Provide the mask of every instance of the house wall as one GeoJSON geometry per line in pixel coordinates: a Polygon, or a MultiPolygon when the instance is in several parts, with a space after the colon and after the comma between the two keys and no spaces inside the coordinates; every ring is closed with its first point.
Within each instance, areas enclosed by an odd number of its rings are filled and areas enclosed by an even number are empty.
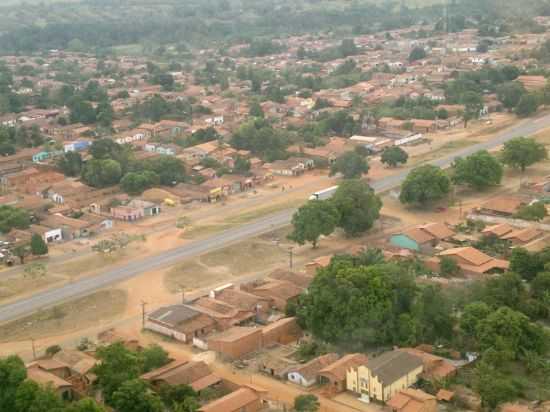
{"type": "Polygon", "coordinates": [[[187,337],[184,333],[176,331],[165,326],[159,324],[148,319],[145,324],[145,329],[151,330],[166,336],[168,336],[182,342],[187,343],[187,337]]]}
{"type": "Polygon", "coordinates": [[[316,382],[316,380],[314,379],[308,381],[300,374],[296,372],[294,372],[288,374],[288,380],[295,384],[300,385],[304,387],[309,387],[313,386],[316,382]]]}
{"type": "Polygon", "coordinates": [[[274,343],[287,344],[294,341],[301,336],[302,333],[300,328],[297,323],[296,319],[292,319],[281,323],[279,326],[271,328],[266,331],[263,331],[263,346],[270,345],[274,343]]]}
{"type": "Polygon", "coordinates": [[[221,355],[230,359],[238,359],[252,352],[259,350],[261,348],[262,336],[262,332],[260,328],[258,330],[235,341],[231,342],[218,341],[214,338],[208,341],[208,348],[221,354],[221,355]]]}
{"type": "Polygon", "coordinates": [[[50,243],[63,240],[63,234],[62,229],[58,228],[60,229],[55,229],[45,232],[43,236],[44,240],[46,243],[50,243]]]}

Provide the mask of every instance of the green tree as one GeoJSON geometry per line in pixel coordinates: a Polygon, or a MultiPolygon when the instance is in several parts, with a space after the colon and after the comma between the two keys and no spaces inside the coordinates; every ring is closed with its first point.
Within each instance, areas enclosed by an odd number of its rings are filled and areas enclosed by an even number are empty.
{"type": "Polygon", "coordinates": [[[538,109],[539,104],[538,100],[536,96],[532,94],[524,94],[520,99],[515,110],[516,114],[521,117],[528,117],[536,113],[538,109]]]}
{"type": "Polygon", "coordinates": [[[160,183],[160,179],[158,175],[154,172],[146,170],[141,172],[132,172],[128,173],[121,179],[120,184],[123,191],[131,195],[138,195],[142,193],[146,190],[160,183]]]}
{"type": "Polygon", "coordinates": [[[314,248],[316,248],[320,235],[328,236],[334,231],[339,219],[338,211],[330,201],[315,200],[307,202],[307,204],[299,208],[292,218],[293,232],[287,237],[301,245],[307,242],[311,242],[314,248]]]}
{"type": "Polygon", "coordinates": [[[480,190],[492,186],[500,184],[503,174],[503,170],[501,165],[496,158],[492,156],[486,151],[481,151],[464,158],[457,158],[453,164],[453,169],[452,180],[454,184],[461,185],[466,184],[476,190],[480,190]]]}
{"type": "Polygon", "coordinates": [[[369,230],[373,226],[375,221],[379,218],[379,213],[383,203],[366,182],[358,180],[346,180],[341,183],[335,193],[331,201],[336,208],[340,217],[337,226],[343,229],[347,236],[357,236],[369,230]]]}
{"type": "Polygon", "coordinates": [[[471,339],[475,339],[477,335],[479,325],[482,321],[488,317],[492,310],[486,303],[482,302],[473,302],[466,305],[463,310],[461,315],[459,325],[460,329],[467,338],[471,339]]]}
{"type": "Polygon", "coordinates": [[[141,367],[143,372],[146,373],[155,369],[157,369],[167,364],[170,360],[167,352],[159,345],[154,344],[142,350],[139,354],[140,360],[142,365],[141,367]]]}
{"type": "Polygon", "coordinates": [[[200,406],[197,400],[198,396],[196,392],[188,385],[162,385],[159,392],[160,398],[167,409],[173,412],[195,412],[200,406]]]}
{"type": "Polygon", "coordinates": [[[5,411],[17,411],[16,406],[15,408],[17,390],[27,377],[27,373],[24,362],[16,355],[5,358],[0,358],[0,404],[5,411]]]}
{"type": "Polygon", "coordinates": [[[254,117],[263,118],[265,116],[262,108],[259,102],[255,101],[253,102],[252,102],[250,106],[249,115],[254,117]]]}
{"type": "Polygon", "coordinates": [[[118,412],[163,412],[163,406],[159,396],[148,387],[147,383],[139,379],[134,379],[123,382],[120,386],[113,394],[111,403],[118,412]]]}
{"type": "Polygon", "coordinates": [[[33,234],[31,238],[31,244],[30,242],[31,250],[32,254],[36,256],[48,255],[48,247],[42,236],[41,236],[37,234],[33,234]]]}
{"type": "Polygon", "coordinates": [[[478,93],[472,91],[468,91],[462,96],[461,100],[465,107],[464,114],[464,123],[466,128],[469,121],[479,118],[484,105],[482,96],[478,93]]]}
{"type": "Polygon", "coordinates": [[[294,410],[297,412],[317,412],[320,407],[320,403],[316,395],[306,394],[308,395],[299,395],[295,398],[294,403],[294,410]]]}
{"type": "Polygon", "coordinates": [[[440,257],[439,267],[440,265],[440,272],[441,276],[448,278],[453,277],[459,275],[461,271],[458,265],[455,260],[447,256],[440,257]]]}
{"type": "Polygon", "coordinates": [[[516,218],[531,221],[540,221],[544,219],[548,215],[546,207],[543,202],[536,202],[530,205],[522,206],[515,215],[516,218]]]}
{"type": "Polygon", "coordinates": [[[444,171],[436,166],[429,165],[425,165],[413,169],[408,175],[403,183],[401,188],[400,199],[401,203],[407,204],[426,205],[430,203],[444,198],[450,192],[451,186],[450,180],[444,171]]]}
{"type": "Polygon", "coordinates": [[[550,304],[550,272],[541,272],[536,275],[532,282],[531,286],[532,292],[535,298],[542,300],[550,304]]]}
{"type": "Polygon", "coordinates": [[[97,358],[101,361],[93,369],[98,379],[98,386],[102,389],[106,402],[111,405],[117,407],[114,401],[114,393],[121,388],[124,383],[138,378],[141,372],[140,363],[137,354],[129,350],[121,343],[116,343],[108,346],[97,348],[97,358]]]}
{"type": "Polygon", "coordinates": [[[233,170],[234,173],[245,175],[249,173],[251,166],[251,164],[249,160],[243,157],[239,156],[235,159],[233,170]]]}
{"type": "Polygon", "coordinates": [[[533,138],[517,137],[505,143],[501,154],[503,163],[511,167],[520,169],[523,173],[528,166],[529,166],[540,161],[547,159],[547,151],[544,145],[537,142],[533,138]]]}
{"type": "Polygon", "coordinates": [[[12,228],[21,229],[25,229],[29,227],[30,223],[30,217],[28,213],[25,209],[19,208],[13,206],[5,205],[0,205],[0,232],[4,233],[8,233],[12,228]]]}
{"type": "Polygon", "coordinates": [[[67,406],[66,412],[104,412],[107,410],[102,406],[101,406],[94,400],[90,398],[84,398],[76,402],[74,402],[67,406]]]}
{"type": "Polygon", "coordinates": [[[519,275],[525,280],[530,281],[535,278],[538,273],[544,270],[545,263],[538,254],[533,254],[523,248],[518,247],[513,249],[510,258],[510,270],[519,275]]]}
{"type": "Polygon", "coordinates": [[[120,163],[111,159],[101,160],[93,159],[88,161],[84,167],[82,173],[82,177],[85,182],[90,185],[98,188],[111,186],[119,183],[122,175],[122,169],[120,163]]]}
{"type": "Polygon", "coordinates": [[[416,298],[413,308],[413,312],[417,325],[417,331],[418,339],[422,342],[435,342],[443,340],[450,341],[452,337],[454,321],[452,314],[452,308],[450,303],[439,286],[428,285],[421,288],[416,298]]]}
{"type": "Polygon", "coordinates": [[[418,46],[414,48],[413,48],[409,56],[409,62],[412,62],[426,58],[427,55],[425,49],[422,47],[418,46]]]}
{"type": "Polygon", "coordinates": [[[365,158],[356,152],[354,151],[349,151],[338,157],[331,167],[331,171],[330,175],[332,176],[338,173],[342,173],[345,179],[350,179],[361,178],[363,174],[368,174],[369,166],[365,158]]]}
{"type": "Polygon", "coordinates": [[[44,388],[35,382],[30,380],[26,380],[18,386],[15,396],[15,411],[20,412],[64,412],[64,405],[62,400],[51,387],[44,388]]]}
{"type": "Polygon", "coordinates": [[[58,161],[57,166],[60,168],[64,175],[74,177],[79,176],[81,172],[83,163],[80,153],[71,151],[64,154],[58,161]]]}
{"type": "Polygon", "coordinates": [[[526,93],[525,89],[521,83],[517,82],[510,82],[500,85],[497,89],[497,96],[505,108],[511,110],[515,108],[521,100],[522,96],[526,93]]]}
{"type": "Polygon", "coordinates": [[[385,149],[382,153],[381,158],[381,162],[390,166],[391,167],[395,167],[399,164],[405,164],[408,160],[408,153],[401,148],[397,146],[393,146],[385,149]]]}
{"type": "Polygon", "coordinates": [[[143,164],[143,168],[151,171],[157,174],[160,180],[160,184],[167,186],[172,186],[180,182],[184,182],[186,177],[184,163],[179,159],[172,156],[162,156],[148,160],[143,164]]]}
{"type": "Polygon", "coordinates": [[[500,404],[515,399],[518,394],[518,390],[511,380],[502,375],[493,367],[485,362],[481,362],[475,369],[475,379],[474,386],[478,393],[480,394],[483,406],[487,407],[491,410],[494,410],[500,404]]]}

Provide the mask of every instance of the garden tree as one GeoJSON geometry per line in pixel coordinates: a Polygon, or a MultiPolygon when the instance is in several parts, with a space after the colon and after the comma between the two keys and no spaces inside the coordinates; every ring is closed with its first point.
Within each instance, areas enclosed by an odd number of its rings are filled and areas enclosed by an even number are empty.
{"type": "Polygon", "coordinates": [[[70,110],[70,123],[77,123],[90,124],[95,123],[97,119],[97,115],[96,111],[92,105],[88,102],[84,101],[81,97],[74,97],[69,101],[68,106],[70,110]]]}
{"type": "Polygon", "coordinates": [[[450,302],[443,294],[439,286],[429,285],[421,288],[412,309],[416,326],[416,338],[422,342],[435,342],[443,340],[450,341],[452,337],[454,320],[452,316],[452,308],[450,302]]]}
{"type": "Polygon", "coordinates": [[[15,404],[16,393],[21,384],[24,382],[27,377],[27,373],[24,362],[16,355],[4,358],[0,358],[0,405],[2,405],[3,410],[10,411],[17,411],[15,404]]]}
{"type": "Polygon", "coordinates": [[[413,48],[409,56],[409,62],[412,62],[426,58],[427,54],[424,48],[420,46],[416,46],[418,47],[413,48]]]}
{"type": "Polygon", "coordinates": [[[174,89],[175,81],[173,76],[169,73],[157,73],[152,77],[151,82],[154,84],[160,85],[164,91],[171,91],[174,89]]]}
{"type": "Polygon", "coordinates": [[[167,364],[170,360],[168,354],[160,345],[153,344],[139,352],[139,356],[141,367],[142,372],[146,373],[152,370],[157,369],[167,364]]]}
{"type": "Polygon", "coordinates": [[[338,157],[331,167],[330,175],[332,176],[338,173],[341,173],[345,179],[350,179],[361,178],[363,174],[368,174],[369,166],[365,158],[356,152],[354,151],[349,151],[338,157]]]}
{"type": "Polygon", "coordinates": [[[253,101],[250,106],[249,115],[254,117],[263,118],[265,116],[262,108],[258,101],[253,101]]]}
{"type": "Polygon", "coordinates": [[[249,160],[243,157],[239,156],[237,156],[234,163],[233,172],[239,174],[245,175],[249,174],[250,168],[251,168],[251,164],[249,160]]]}
{"type": "Polygon", "coordinates": [[[19,258],[21,264],[24,264],[25,259],[31,254],[30,246],[27,244],[23,245],[19,245],[12,249],[12,254],[17,257],[19,258]]]}
{"type": "Polygon", "coordinates": [[[519,247],[513,249],[510,259],[510,270],[519,275],[525,280],[530,281],[534,279],[538,273],[544,270],[546,261],[543,259],[544,253],[531,253],[523,248],[519,247]]]}
{"type": "Polygon", "coordinates": [[[167,409],[172,412],[195,412],[200,406],[197,399],[198,397],[197,393],[188,385],[180,384],[182,385],[163,385],[160,387],[159,394],[162,402],[167,409]]]}
{"type": "Polygon", "coordinates": [[[511,360],[518,360],[522,353],[526,351],[531,351],[538,354],[543,355],[548,348],[548,334],[542,326],[531,322],[527,316],[508,307],[501,307],[490,314],[478,324],[476,336],[481,352],[491,349],[501,353],[504,359],[511,360]]]}
{"type": "Polygon", "coordinates": [[[285,150],[289,143],[288,137],[286,132],[279,129],[274,129],[265,119],[257,118],[252,118],[241,125],[233,135],[231,141],[231,145],[237,149],[249,150],[269,161],[285,158],[287,156],[285,150]]]}
{"type": "Polygon", "coordinates": [[[113,140],[109,138],[102,138],[94,141],[90,146],[89,151],[93,158],[99,160],[111,159],[116,157],[116,153],[120,152],[122,150],[122,146],[113,140]]]}
{"type": "Polygon", "coordinates": [[[341,183],[335,193],[331,201],[337,210],[339,215],[339,219],[337,226],[343,229],[347,236],[357,236],[369,230],[379,217],[379,213],[383,203],[366,182],[359,180],[346,180],[341,183]]]}
{"type": "Polygon", "coordinates": [[[532,115],[536,113],[538,109],[539,105],[538,100],[536,96],[532,94],[524,94],[520,99],[515,109],[516,114],[521,117],[527,117],[532,115]]]}
{"type": "Polygon", "coordinates": [[[13,144],[6,142],[0,142],[0,154],[1,156],[5,156],[14,155],[16,152],[16,148],[13,144]]]}
{"type": "Polygon", "coordinates": [[[482,405],[483,406],[492,410],[496,410],[497,406],[505,402],[515,399],[519,393],[517,386],[509,379],[501,373],[493,366],[484,361],[480,361],[475,369],[474,387],[481,397],[482,405]]]}
{"type": "Polygon", "coordinates": [[[521,137],[517,137],[505,143],[501,153],[503,163],[511,167],[520,169],[523,173],[527,167],[537,162],[547,159],[547,151],[545,146],[531,138],[521,137]]]}
{"type": "Polygon", "coordinates": [[[148,387],[147,383],[139,379],[134,379],[123,382],[117,390],[113,393],[111,402],[110,402],[117,412],[163,412],[164,410],[160,397],[148,387]]]}
{"type": "Polygon", "coordinates": [[[160,177],[154,172],[146,170],[140,172],[132,172],[128,173],[121,179],[120,184],[123,191],[131,195],[138,195],[142,193],[146,190],[160,183],[160,177]]]}
{"type": "Polygon", "coordinates": [[[447,256],[442,256],[439,261],[440,275],[447,278],[454,277],[460,274],[461,270],[455,260],[447,256]]]}
{"type": "Polygon", "coordinates": [[[299,208],[292,218],[292,222],[293,230],[288,238],[301,245],[307,242],[311,242],[314,248],[316,248],[320,235],[328,236],[334,231],[339,219],[339,215],[338,211],[331,201],[313,200],[307,203],[303,206],[299,208]]]}
{"type": "Polygon", "coordinates": [[[21,229],[25,229],[29,227],[30,223],[30,217],[28,213],[25,209],[7,205],[0,205],[0,232],[4,233],[8,233],[12,228],[21,229]]]}
{"type": "Polygon", "coordinates": [[[515,310],[520,310],[526,297],[526,291],[524,283],[518,274],[512,272],[508,272],[498,277],[493,277],[485,281],[478,291],[481,295],[480,299],[495,309],[503,306],[507,306],[515,310]]]}
{"type": "MultiPolygon", "coordinates": [[[[396,343],[400,338],[396,326],[397,320],[402,313],[412,313],[417,288],[414,280],[414,276],[402,268],[393,264],[376,264],[369,266],[357,266],[349,260],[334,260],[328,267],[318,270],[307,294],[301,296],[297,312],[300,322],[318,339],[334,344],[342,345],[350,349],[356,350],[372,345],[396,343]]],[[[416,335],[409,340],[416,342],[416,335]]]]}
{"type": "Polygon", "coordinates": [[[503,105],[506,109],[510,110],[515,109],[522,97],[526,92],[526,91],[522,84],[518,82],[509,82],[501,85],[497,88],[497,96],[499,100],[503,105]]]}
{"type": "Polygon", "coordinates": [[[86,163],[82,171],[82,179],[91,186],[99,188],[111,186],[119,183],[122,175],[122,171],[120,163],[111,159],[102,160],[92,159],[86,163]]]}
{"type": "Polygon", "coordinates": [[[31,253],[36,256],[48,255],[48,246],[44,240],[41,236],[37,234],[33,234],[31,238],[31,242],[30,245],[31,249],[31,253]]]}
{"type": "Polygon", "coordinates": [[[406,178],[401,187],[400,200],[402,204],[425,205],[444,198],[450,191],[451,187],[451,183],[446,173],[437,166],[429,165],[425,165],[416,168],[411,171],[406,178]]]}
{"type": "Polygon", "coordinates": [[[94,400],[90,398],[84,398],[72,403],[67,406],[65,412],[106,412],[106,409],[102,406],[101,406],[94,400]]]}
{"type": "Polygon", "coordinates": [[[498,160],[486,151],[480,151],[465,158],[459,158],[454,161],[453,165],[452,182],[458,185],[467,185],[476,190],[480,190],[492,186],[500,184],[504,170],[498,160]]]}
{"type": "Polygon", "coordinates": [[[64,404],[62,400],[54,391],[51,387],[43,388],[37,383],[31,380],[26,380],[18,386],[15,396],[15,406],[14,410],[18,412],[65,412],[64,404]]]}
{"type": "Polygon", "coordinates": [[[465,128],[469,121],[479,118],[481,112],[484,106],[483,100],[482,96],[478,93],[470,91],[464,94],[461,99],[465,107],[464,113],[463,115],[465,128]]]}
{"type": "Polygon", "coordinates": [[[80,153],[71,151],[70,152],[64,153],[57,162],[57,166],[58,166],[65,176],[75,177],[80,175],[83,163],[80,153]]]}
{"type": "Polygon", "coordinates": [[[480,322],[487,318],[492,311],[491,307],[489,307],[486,303],[482,302],[472,302],[465,306],[460,317],[459,326],[461,331],[467,339],[472,340],[476,338],[480,322]]]}
{"type": "Polygon", "coordinates": [[[143,168],[151,171],[157,174],[160,180],[160,185],[171,186],[181,182],[184,182],[186,177],[185,172],[185,167],[182,161],[176,157],[168,156],[162,156],[147,160],[143,164],[143,168]]]}
{"type": "Polygon", "coordinates": [[[408,153],[401,148],[397,146],[393,146],[385,149],[382,153],[381,158],[381,162],[391,167],[395,167],[400,164],[405,164],[408,160],[408,153]]]}
{"type": "Polygon", "coordinates": [[[297,412],[315,412],[319,411],[320,405],[319,401],[316,395],[308,394],[306,395],[299,395],[295,398],[294,403],[294,410],[297,412]]]}
{"type": "Polygon", "coordinates": [[[519,211],[515,215],[516,218],[531,221],[540,221],[544,219],[548,215],[546,207],[543,202],[538,201],[532,204],[520,207],[519,211]]]}
{"type": "Polygon", "coordinates": [[[124,383],[138,378],[141,372],[140,361],[137,354],[127,349],[121,342],[106,346],[97,348],[97,358],[101,361],[93,369],[98,379],[98,386],[102,389],[106,402],[110,405],[114,406],[118,409],[114,402],[114,393],[121,388],[124,383]]]}
{"type": "Polygon", "coordinates": [[[114,115],[114,111],[109,101],[107,100],[102,100],[98,105],[96,111],[96,118],[99,125],[105,128],[111,128],[113,120],[114,115]]]}
{"type": "Polygon", "coordinates": [[[536,275],[531,284],[531,288],[533,296],[538,299],[541,300],[550,306],[550,272],[541,272],[536,275]]]}

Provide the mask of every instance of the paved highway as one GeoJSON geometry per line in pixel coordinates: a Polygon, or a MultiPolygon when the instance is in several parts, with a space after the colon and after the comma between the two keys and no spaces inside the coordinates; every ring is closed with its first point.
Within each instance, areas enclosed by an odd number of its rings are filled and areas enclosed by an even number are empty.
{"type": "MultiPolygon", "coordinates": [[[[183,259],[199,255],[270,231],[276,228],[283,227],[289,223],[294,210],[286,210],[210,237],[206,239],[197,241],[157,255],[132,262],[124,266],[112,269],[100,275],[84,279],[56,288],[35,294],[31,296],[0,307],[0,323],[10,321],[44,308],[91,293],[105,287],[144,273],[153,270],[173,264],[183,259]]],[[[477,144],[455,152],[451,155],[429,162],[440,167],[448,167],[456,157],[461,157],[469,155],[477,151],[494,148],[515,137],[531,135],[550,127],[550,114],[543,117],[523,121],[514,126],[499,133],[489,141],[477,144]]],[[[385,191],[399,186],[411,169],[407,169],[397,174],[372,182],[372,187],[378,192],[385,191]]]]}

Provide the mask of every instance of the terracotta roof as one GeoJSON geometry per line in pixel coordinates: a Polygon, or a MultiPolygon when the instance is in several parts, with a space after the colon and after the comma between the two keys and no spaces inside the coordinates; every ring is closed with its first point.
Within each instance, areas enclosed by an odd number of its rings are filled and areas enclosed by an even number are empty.
{"type": "Polygon", "coordinates": [[[537,238],[541,235],[540,231],[534,228],[527,228],[525,229],[521,229],[515,230],[501,237],[502,239],[507,240],[516,240],[523,243],[527,243],[537,238]]]}
{"type": "Polygon", "coordinates": [[[439,379],[444,378],[456,372],[457,368],[453,364],[447,360],[441,357],[423,351],[415,348],[400,348],[399,351],[404,351],[410,354],[418,357],[422,360],[424,367],[424,373],[432,377],[439,378],[439,379]]]}
{"type": "Polygon", "coordinates": [[[41,385],[46,386],[51,385],[56,389],[66,387],[72,387],[72,384],[61,378],[52,373],[43,370],[38,367],[31,367],[27,369],[27,378],[41,385]]]}
{"type": "Polygon", "coordinates": [[[444,224],[442,223],[429,223],[419,227],[423,231],[427,232],[436,238],[441,240],[446,239],[452,237],[455,233],[444,224]]]}
{"type": "Polygon", "coordinates": [[[148,373],[141,376],[141,379],[153,381],[161,381],[173,386],[182,384],[199,387],[203,389],[220,381],[220,378],[212,374],[207,364],[202,361],[193,361],[189,362],[183,361],[175,361],[164,367],[148,373]]]}
{"type": "Polygon", "coordinates": [[[269,301],[269,298],[260,297],[256,295],[240,290],[232,288],[228,288],[216,293],[216,299],[222,301],[239,308],[243,310],[254,310],[259,303],[263,301],[269,301]]]}
{"type": "Polygon", "coordinates": [[[90,372],[90,371],[98,362],[98,360],[87,354],[83,352],[75,350],[65,349],[53,355],[53,359],[68,366],[71,370],[80,374],[80,375],[84,375],[90,372]]]}
{"type": "Polygon", "coordinates": [[[435,239],[435,237],[428,233],[418,228],[414,227],[407,230],[403,232],[404,233],[402,234],[412,239],[419,244],[423,244],[431,241],[435,239]]]}
{"type": "Polygon", "coordinates": [[[277,269],[270,274],[269,273],[269,278],[276,280],[287,281],[292,283],[302,288],[307,288],[310,284],[313,278],[304,274],[300,274],[283,269],[277,269]]]}
{"type": "Polygon", "coordinates": [[[298,296],[303,292],[303,288],[298,287],[294,284],[287,281],[271,281],[273,282],[268,282],[255,288],[254,291],[263,291],[274,297],[286,300],[294,298],[298,296]]]}
{"type": "Polygon", "coordinates": [[[437,399],[435,397],[420,390],[416,389],[409,388],[401,391],[394,395],[387,403],[391,408],[401,412],[418,412],[422,410],[425,402],[437,399]]]}
{"type": "Polygon", "coordinates": [[[491,211],[511,215],[517,212],[517,210],[523,205],[527,203],[523,198],[514,197],[500,196],[492,199],[483,204],[481,208],[491,211]]]}
{"type": "Polygon", "coordinates": [[[522,404],[516,403],[506,403],[501,406],[501,412],[530,412],[530,410],[528,406],[522,404]]]}
{"type": "Polygon", "coordinates": [[[478,250],[472,247],[466,247],[454,248],[446,250],[440,253],[439,256],[457,256],[469,262],[474,266],[480,266],[492,260],[493,258],[478,250]]]}
{"type": "Polygon", "coordinates": [[[443,389],[440,389],[436,395],[437,400],[443,400],[448,402],[449,401],[454,397],[455,393],[451,391],[443,389]]]}
{"type": "Polygon", "coordinates": [[[500,237],[509,233],[513,231],[515,227],[513,227],[507,223],[500,223],[502,224],[498,224],[491,226],[487,227],[481,232],[484,234],[492,234],[498,237],[500,237]]]}
{"type": "Polygon", "coordinates": [[[242,387],[237,390],[198,409],[201,412],[232,412],[239,411],[243,408],[259,399],[258,394],[253,390],[247,387],[242,387]]]}
{"type": "Polygon", "coordinates": [[[208,340],[215,341],[219,341],[229,343],[236,342],[247,336],[257,333],[261,333],[261,329],[252,327],[242,327],[236,326],[227,330],[216,335],[214,335],[208,340]]]}
{"type": "Polygon", "coordinates": [[[321,370],[337,361],[340,357],[335,353],[328,353],[330,354],[323,355],[313,359],[306,363],[300,366],[288,370],[289,373],[295,372],[298,373],[302,376],[309,381],[314,379],[318,374],[321,370]]]}
{"type": "Polygon", "coordinates": [[[326,375],[331,375],[337,380],[341,381],[346,379],[346,374],[348,370],[352,368],[354,369],[362,365],[367,365],[368,359],[366,355],[360,354],[349,354],[345,356],[333,363],[319,371],[319,374],[326,375]]]}

